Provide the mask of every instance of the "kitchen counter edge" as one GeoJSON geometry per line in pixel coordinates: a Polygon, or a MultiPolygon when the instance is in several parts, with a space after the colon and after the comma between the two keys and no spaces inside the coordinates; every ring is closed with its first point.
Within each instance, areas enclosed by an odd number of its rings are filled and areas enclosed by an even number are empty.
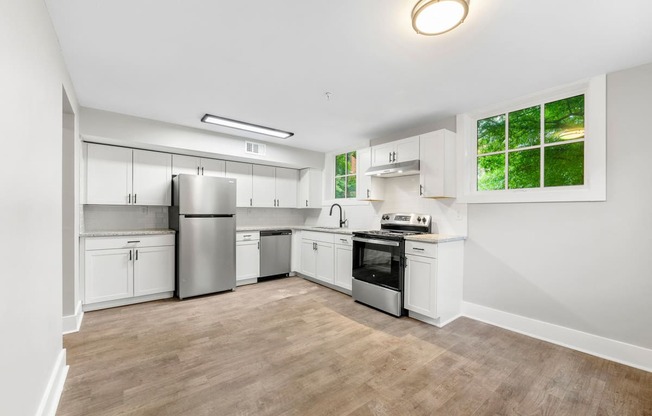
{"type": "Polygon", "coordinates": [[[405,236],[405,241],[411,241],[435,244],[438,243],[450,242],[464,240],[467,238],[464,236],[451,235],[439,234],[422,234],[418,235],[405,236]]]}
{"type": "Polygon", "coordinates": [[[100,231],[89,231],[80,233],[80,237],[99,237],[122,236],[145,235],[158,235],[175,234],[176,231],[171,229],[149,229],[147,230],[122,230],[100,231]]]}
{"type": "Polygon", "coordinates": [[[277,230],[290,229],[292,230],[309,231],[350,235],[354,232],[359,230],[344,228],[323,228],[311,226],[299,226],[296,225],[292,226],[252,226],[236,227],[236,232],[258,231],[277,230]]]}

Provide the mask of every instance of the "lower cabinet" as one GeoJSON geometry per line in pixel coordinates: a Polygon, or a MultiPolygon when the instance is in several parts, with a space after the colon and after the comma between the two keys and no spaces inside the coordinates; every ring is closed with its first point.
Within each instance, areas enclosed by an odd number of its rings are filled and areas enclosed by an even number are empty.
{"type": "Polygon", "coordinates": [[[260,273],[260,234],[257,232],[240,232],[236,233],[236,285],[239,286],[247,284],[256,283],[260,273]]]}
{"type": "Polygon", "coordinates": [[[404,306],[410,313],[411,317],[433,324],[440,327],[455,319],[461,315],[462,295],[463,241],[457,241],[435,244],[407,241],[405,246],[406,256],[405,277],[404,306]]]}
{"type": "Polygon", "coordinates": [[[352,255],[351,236],[349,235],[304,231],[302,235],[301,244],[301,256],[300,273],[314,279],[342,289],[351,290],[352,255]]]}
{"type": "Polygon", "coordinates": [[[84,310],[91,310],[168,297],[172,296],[175,289],[175,236],[170,234],[166,235],[118,237],[86,237],[83,242],[84,248],[84,276],[83,280],[84,310]]]}

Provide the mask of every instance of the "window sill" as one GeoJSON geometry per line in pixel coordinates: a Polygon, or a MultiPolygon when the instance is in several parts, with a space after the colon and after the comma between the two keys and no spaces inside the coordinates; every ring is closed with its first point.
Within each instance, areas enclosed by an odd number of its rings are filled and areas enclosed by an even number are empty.
{"type": "Polygon", "coordinates": [[[368,201],[363,201],[350,198],[352,199],[337,199],[323,200],[322,205],[324,207],[329,207],[336,203],[342,206],[363,206],[368,205],[371,203],[368,201]]]}

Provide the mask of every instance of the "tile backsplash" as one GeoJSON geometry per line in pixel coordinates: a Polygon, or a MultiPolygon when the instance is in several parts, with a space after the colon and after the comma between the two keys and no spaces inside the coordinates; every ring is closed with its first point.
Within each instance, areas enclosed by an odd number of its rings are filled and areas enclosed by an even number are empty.
{"type": "Polygon", "coordinates": [[[81,231],[100,231],[123,230],[138,230],[168,228],[168,207],[152,206],[119,206],[97,205],[84,205],[81,221],[81,231]]]}

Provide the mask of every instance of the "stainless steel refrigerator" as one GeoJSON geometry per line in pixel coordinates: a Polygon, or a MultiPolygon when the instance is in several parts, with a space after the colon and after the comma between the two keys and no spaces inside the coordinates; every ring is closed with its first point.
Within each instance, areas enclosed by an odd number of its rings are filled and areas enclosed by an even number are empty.
{"type": "Polygon", "coordinates": [[[173,177],[173,204],[170,214],[170,227],[176,230],[176,294],[180,299],[184,298],[235,289],[236,283],[235,235],[236,225],[236,179],[181,174],[173,177]]]}

